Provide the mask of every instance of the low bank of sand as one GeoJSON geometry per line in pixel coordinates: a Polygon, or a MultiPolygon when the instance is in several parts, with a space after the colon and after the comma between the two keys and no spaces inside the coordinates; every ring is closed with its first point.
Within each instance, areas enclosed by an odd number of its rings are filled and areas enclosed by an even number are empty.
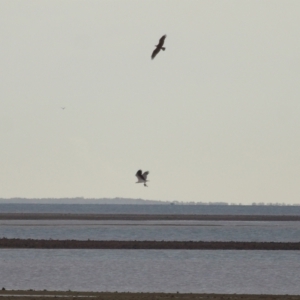
{"type": "Polygon", "coordinates": [[[169,293],[119,293],[81,292],[63,292],[51,291],[53,292],[45,291],[0,291],[0,299],[15,300],[37,300],[54,299],[69,300],[73,299],[90,300],[94,299],[109,300],[199,300],[263,300],[300,300],[300,296],[286,295],[248,295],[226,294],[191,294],[169,293]]]}
{"type": "Polygon", "coordinates": [[[37,249],[123,249],[144,250],[142,249],[163,250],[242,250],[300,250],[300,242],[291,243],[293,242],[286,243],[280,242],[220,242],[188,241],[101,241],[89,240],[85,241],[77,240],[51,240],[23,239],[14,239],[0,238],[0,248],[37,249]]]}
{"type": "Polygon", "coordinates": [[[139,221],[143,221],[150,220],[157,221],[161,220],[170,221],[182,220],[199,221],[300,221],[300,215],[198,215],[190,215],[186,214],[180,215],[170,215],[136,214],[70,214],[48,213],[0,213],[0,220],[96,220],[100,221],[111,220],[128,221],[126,220],[139,221]]]}

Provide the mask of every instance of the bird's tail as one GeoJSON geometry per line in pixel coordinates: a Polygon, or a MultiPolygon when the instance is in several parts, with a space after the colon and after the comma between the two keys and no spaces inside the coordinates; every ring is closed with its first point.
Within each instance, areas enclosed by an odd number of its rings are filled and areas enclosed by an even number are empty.
{"type": "Polygon", "coordinates": [[[164,47],[161,48],[164,52],[166,48],[164,47]]]}

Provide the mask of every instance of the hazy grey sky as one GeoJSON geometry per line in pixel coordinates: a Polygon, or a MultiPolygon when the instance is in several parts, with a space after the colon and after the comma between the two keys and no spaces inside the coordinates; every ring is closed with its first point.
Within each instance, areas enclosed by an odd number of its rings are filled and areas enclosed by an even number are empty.
{"type": "Polygon", "coordinates": [[[253,0],[219,1],[208,0],[152,1],[128,0],[96,1],[56,0],[46,1],[0,0],[0,134],[1,138],[0,157],[0,197],[125,197],[161,200],[198,201],[225,201],[231,203],[273,202],[300,203],[300,1],[253,0]],[[148,188],[136,183],[135,173],[139,168],[150,171],[148,188]],[[162,34],[167,34],[165,52],[160,52],[153,61],[149,57],[162,34]]]}

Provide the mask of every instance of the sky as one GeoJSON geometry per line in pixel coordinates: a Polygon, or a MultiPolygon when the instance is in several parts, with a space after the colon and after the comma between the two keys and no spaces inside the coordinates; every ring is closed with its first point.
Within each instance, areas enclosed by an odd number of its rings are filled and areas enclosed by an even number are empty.
{"type": "Polygon", "coordinates": [[[0,198],[22,197],[35,198],[85,197],[90,198],[139,198],[152,200],[218,202],[250,204],[254,202],[297,204],[300,198],[300,1],[235,0],[159,0],[143,1],[137,0],[87,1],[75,0],[28,1],[2,0],[0,4],[0,166],[0,198]],[[148,188],[136,183],[135,173],[139,169],[150,172],[148,188]],[[166,33],[165,49],[151,61],[151,54],[160,37],[166,33]]]}

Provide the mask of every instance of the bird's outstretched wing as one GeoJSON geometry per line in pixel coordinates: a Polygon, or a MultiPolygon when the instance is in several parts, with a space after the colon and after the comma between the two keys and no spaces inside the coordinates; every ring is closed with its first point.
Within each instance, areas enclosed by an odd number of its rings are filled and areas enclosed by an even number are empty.
{"type": "Polygon", "coordinates": [[[142,170],[138,170],[136,174],[137,179],[138,177],[139,182],[140,180],[144,181],[145,179],[142,173],[142,170]]]}
{"type": "Polygon", "coordinates": [[[165,34],[164,36],[163,36],[160,38],[158,46],[161,47],[163,46],[166,36],[165,34]]]}
{"type": "Polygon", "coordinates": [[[157,54],[158,54],[160,50],[161,49],[157,47],[152,53],[151,58],[154,59],[157,54]]]}
{"type": "Polygon", "coordinates": [[[144,177],[146,181],[147,178],[148,173],[149,175],[149,171],[147,171],[143,173],[143,177],[144,177]]]}

